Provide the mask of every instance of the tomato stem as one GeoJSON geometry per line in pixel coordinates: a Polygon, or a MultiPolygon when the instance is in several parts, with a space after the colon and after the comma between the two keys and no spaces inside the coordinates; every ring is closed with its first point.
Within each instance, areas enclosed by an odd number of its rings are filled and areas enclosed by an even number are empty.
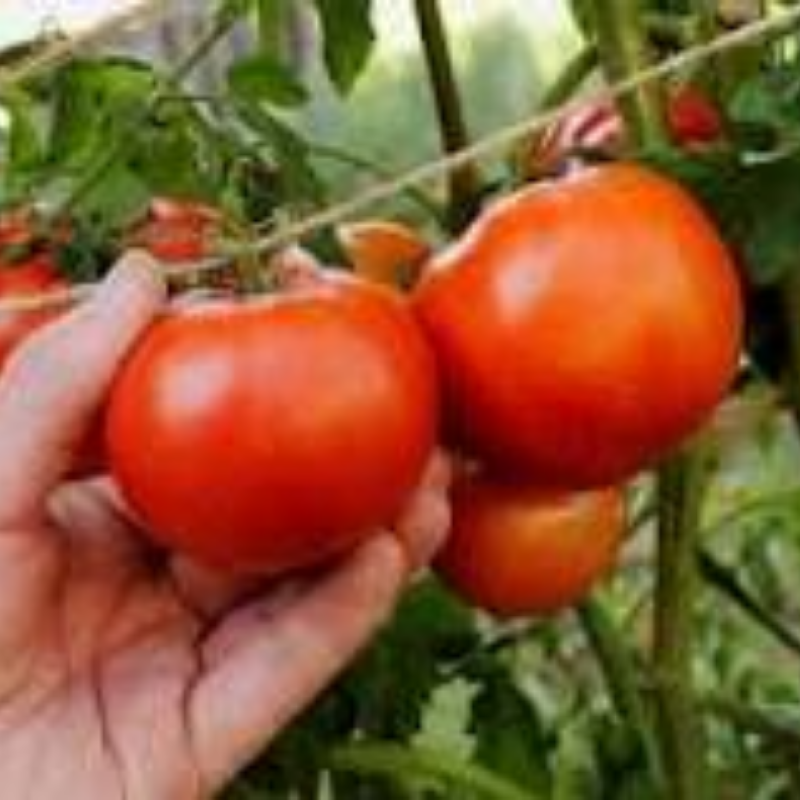
{"type": "Polygon", "coordinates": [[[542,109],[556,108],[571,98],[598,65],[598,53],[597,48],[594,44],[588,43],[569,60],[544,93],[540,103],[542,109]]]}
{"type": "Polygon", "coordinates": [[[631,724],[632,728],[636,730],[654,787],[661,796],[664,792],[664,773],[653,723],[645,703],[638,667],[633,654],[620,634],[618,626],[605,605],[597,598],[590,598],[578,608],[579,618],[585,633],[596,654],[610,692],[619,715],[631,724]]]}
{"type": "MultiPolygon", "coordinates": [[[[464,108],[457,81],[445,23],[438,0],[415,0],[415,13],[437,114],[443,150],[447,153],[457,152],[469,145],[470,140],[465,119],[464,108]]],[[[480,195],[480,175],[475,165],[470,163],[452,170],[449,177],[449,227],[456,232],[464,227],[478,210],[480,195]]]]}
{"type": "MultiPolygon", "coordinates": [[[[540,800],[527,788],[523,789],[489,770],[476,764],[454,759],[439,751],[434,752],[420,748],[385,742],[369,742],[340,747],[334,751],[331,762],[334,769],[366,775],[393,777],[402,782],[408,780],[409,776],[433,778],[450,788],[459,787],[467,793],[488,800],[540,800]]],[[[460,792],[454,792],[455,796],[461,796],[460,792]]]]}
{"type": "MultiPolygon", "coordinates": [[[[651,65],[650,47],[642,0],[593,0],[592,6],[597,42],[604,71],[608,80],[615,83],[651,65]]],[[[657,82],[651,82],[620,98],[619,103],[628,130],[635,144],[641,147],[657,148],[666,146],[670,142],[665,118],[661,87],[657,82]]]]}
{"type": "Polygon", "coordinates": [[[260,50],[274,58],[286,58],[289,54],[289,16],[291,12],[291,7],[286,0],[257,0],[254,10],[256,17],[256,27],[260,50]]]}
{"type": "Polygon", "coordinates": [[[654,616],[654,646],[653,659],[659,740],[670,800],[699,800],[708,796],[703,723],[694,700],[692,668],[693,619],[697,583],[696,544],[700,529],[702,502],[708,474],[709,449],[705,442],[695,442],[666,462],[658,474],[658,521],[657,576],[654,616]]]}

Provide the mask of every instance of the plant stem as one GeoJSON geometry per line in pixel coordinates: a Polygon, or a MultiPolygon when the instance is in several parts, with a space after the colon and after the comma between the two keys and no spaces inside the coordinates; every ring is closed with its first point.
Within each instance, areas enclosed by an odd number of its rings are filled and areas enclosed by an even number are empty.
{"type": "Polygon", "coordinates": [[[599,63],[597,47],[593,44],[589,44],[584,47],[567,62],[559,74],[544,93],[540,103],[541,109],[556,108],[573,96],[599,63]]]}
{"type": "Polygon", "coordinates": [[[788,350],[787,377],[787,395],[793,418],[797,429],[800,435],[800,263],[797,268],[792,270],[784,279],[780,289],[783,317],[783,324],[785,330],[788,350]]]}
{"type": "MultiPolygon", "coordinates": [[[[641,0],[593,0],[592,7],[599,51],[604,71],[609,82],[620,81],[651,64],[650,49],[641,0]]],[[[619,105],[634,143],[640,147],[655,148],[662,147],[670,143],[665,121],[660,87],[658,83],[651,82],[620,98],[619,105]]]]}
{"type": "Polygon", "coordinates": [[[256,17],[256,27],[258,35],[258,43],[261,50],[271,56],[281,59],[288,55],[289,45],[286,24],[290,10],[289,0],[257,0],[254,10],[256,17]]]}
{"type": "MultiPolygon", "coordinates": [[[[442,146],[446,153],[453,153],[469,145],[469,139],[463,105],[457,83],[445,25],[438,0],[415,0],[416,18],[427,67],[438,119],[442,146]]],[[[452,170],[449,177],[449,225],[454,230],[460,229],[470,220],[477,210],[479,201],[480,176],[474,164],[470,163],[452,170]]]]}
{"type": "Polygon", "coordinates": [[[361,743],[337,748],[331,758],[331,765],[334,769],[362,774],[395,777],[400,780],[423,776],[435,779],[448,786],[458,786],[467,793],[490,800],[540,800],[527,789],[524,790],[485,768],[460,760],[455,760],[440,752],[433,752],[400,744],[379,742],[381,743],[361,743]]]}
{"type": "MultiPolygon", "coordinates": [[[[355,168],[369,172],[380,178],[389,179],[393,177],[394,173],[376,163],[371,159],[358,155],[338,146],[314,141],[307,141],[306,143],[312,155],[319,158],[342,163],[355,168]]],[[[403,193],[434,221],[441,226],[446,223],[440,206],[422,189],[415,187],[408,187],[403,193]]]]}
{"type": "Polygon", "coordinates": [[[664,774],[654,729],[643,698],[636,664],[631,652],[620,635],[618,628],[605,606],[597,599],[591,598],[579,607],[578,612],[582,626],[596,654],[619,715],[630,723],[637,732],[653,784],[660,797],[664,792],[664,774]]]}
{"type": "Polygon", "coordinates": [[[670,800],[699,800],[708,796],[703,725],[694,702],[692,671],[693,618],[697,572],[695,559],[696,545],[700,524],[702,501],[707,475],[707,449],[700,443],[695,443],[671,459],[661,468],[658,478],[659,505],[658,526],[657,577],[655,604],[653,668],[657,701],[659,740],[670,800]]]}
{"type": "Polygon", "coordinates": [[[796,656],[800,656],[800,636],[779,619],[774,616],[738,579],[735,571],[720,561],[708,550],[702,548],[697,552],[698,566],[702,577],[710,586],[733,602],[756,623],[796,656]]]}

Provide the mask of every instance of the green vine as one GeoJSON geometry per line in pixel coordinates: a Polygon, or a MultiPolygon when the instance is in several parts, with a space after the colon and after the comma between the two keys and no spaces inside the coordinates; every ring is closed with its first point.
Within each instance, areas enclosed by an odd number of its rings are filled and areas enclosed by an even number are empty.
{"type": "MultiPolygon", "coordinates": [[[[458,152],[468,146],[470,140],[467,128],[462,100],[459,91],[445,24],[438,0],[415,0],[416,17],[436,108],[443,149],[446,153],[458,152]]],[[[478,209],[480,197],[480,177],[476,167],[472,162],[451,170],[449,177],[449,227],[454,231],[460,230],[474,215],[478,209]]]]}

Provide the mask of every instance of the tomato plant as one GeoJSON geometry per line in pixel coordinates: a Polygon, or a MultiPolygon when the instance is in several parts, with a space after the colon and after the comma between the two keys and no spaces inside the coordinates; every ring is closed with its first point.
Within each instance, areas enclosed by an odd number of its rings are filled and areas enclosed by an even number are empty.
{"type": "Polygon", "coordinates": [[[437,559],[437,568],[449,583],[470,602],[503,617],[551,613],[574,605],[585,597],[596,582],[614,562],[624,530],[624,500],[619,489],[599,489],[582,492],[561,491],[523,484],[505,483],[481,473],[462,476],[452,489],[453,515],[452,533],[445,548],[437,559]]]}
{"type": "MultiPolygon", "coordinates": [[[[277,574],[347,550],[375,520],[388,524],[437,434],[481,467],[458,476],[453,493],[454,533],[435,569],[414,581],[393,619],[349,671],[270,746],[225,798],[260,800],[637,798],[641,800],[771,799],[799,797],[795,722],[800,704],[797,570],[800,563],[797,422],[800,418],[800,59],[793,3],[565,0],[540,4],[476,3],[461,25],[459,5],[432,0],[392,5],[371,0],[227,1],[190,4],[141,50],[135,34],[123,52],[64,50],[44,73],[26,58],[18,81],[15,53],[0,53],[0,298],[103,277],[125,245],[137,244],[189,271],[171,284],[177,301],[130,357],[101,432],[115,447],[115,471],[157,543],[230,568],[277,574]],[[571,103],[513,166],[502,158],[516,124],[571,103]],[[214,274],[192,270],[223,238],[252,257],[214,274]],[[318,264],[339,264],[394,291],[333,280],[318,285],[318,264]],[[655,81],[630,80],[657,61],[698,47],[655,81]],[[400,295],[430,271],[411,298],[430,338],[428,353],[400,295]],[[288,275],[294,288],[263,299],[240,296],[288,275]],[[440,430],[431,419],[437,385],[431,355],[446,386],[440,430]],[[706,51],[706,41],[760,18],[761,30],[745,28],[706,51]],[[594,92],[623,82],[612,106],[594,92]],[[419,48],[393,40],[417,31],[419,48]],[[422,162],[460,151],[452,164],[422,162]],[[614,164],[579,170],[592,159],[614,164]],[[614,558],[625,533],[626,558],[614,558]]],[[[75,468],[80,476],[103,466],[94,430],[75,468]]],[[[39,324],[15,309],[4,321],[39,324]]]]}
{"type": "Polygon", "coordinates": [[[430,355],[402,301],[384,290],[354,281],[330,279],[312,287],[304,286],[280,296],[242,303],[222,303],[184,309],[155,327],[131,358],[113,393],[108,414],[107,437],[110,465],[127,497],[162,543],[212,564],[242,571],[275,574],[317,563],[352,546],[375,527],[390,522],[421,475],[436,436],[436,384],[430,355]]]}
{"type": "Polygon", "coordinates": [[[497,203],[461,240],[434,260],[415,297],[419,315],[437,351],[447,393],[448,409],[461,442],[505,472],[575,487],[603,485],[628,477],[664,456],[702,423],[727,390],[736,371],[741,341],[742,308],[734,265],[720,237],[698,206],[677,184],[639,166],[615,165],[590,169],[535,187],[497,203]]]}

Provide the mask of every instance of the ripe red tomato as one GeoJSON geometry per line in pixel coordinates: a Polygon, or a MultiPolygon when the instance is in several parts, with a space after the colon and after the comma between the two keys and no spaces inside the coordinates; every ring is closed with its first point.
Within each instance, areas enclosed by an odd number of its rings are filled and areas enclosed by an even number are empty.
{"type": "Polygon", "coordinates": [[[724,124],[719,110],[709,99],[707,95],[695,86],[685,85],[673,93],[667,107],[668,124],[676,143],[686,146],[702,145],[718,141],[723,134],[724,124]]]}
{"type": "Polygon", "coordinates": [[[172,198],[158,197],[151,202],[147,218],[135,229],[131,243],[147,250],[155,257],[167,263],[178,263],[198,260],[208,255],[212,239],[218,231],[221,224],[221,215],[217,210],[197,202],[172,198]]]}
{"type": "Polygon", "coordinates": [[[225,569],[273,575],[313,565],[351,547],[376,527],[391,521],[419,479],[434,444],[437,426],[437,383],[432,357],[405,303],[389,290],[342,278],[330,278],[283,294],[249,302],[220,302],[187,307],[155,325],[136,349],[112,391],[105,427],[110,466],[127,498],[163,544],[225,569]]]}
{"type": "Polygon", "coordinates": [[[679,185],[644,167],[618,164],[587,169],[560,180],[536,185],[502,201],[480,218],[461,240],[433,260],[416,293],[416,307],[439,359],[452,423],[463,445],[502,471],[575,488],[607,485],[625,478],[658,460],[700,425],[725,393],[738,365],[743,313],[739,287],[731,256],[702,210],[679,185]]]}
{"type": "MultiPolygon", "coordinates": [[[[46,253],[31,256],[17,263],[6,265],[0,260],[0,301],[51,293],[66,288],[68,284],[59,274],[51,256],[46,253]]],[[[10,310],[0,309],[0,368],[20,342],[38,328],[63,314],[66,307],[55,306],[32,310],[10,310]]]]}
{"type": "Polygon", "coordinates": [[[624,501],[620,489],[609,488],[580,492],[554,490],[523,484],[502,483],[483,474],[462,476],[455,482],[452,494],[452,530],[446,546],[437,558],[436,569],[454,589],[473,604],[501,616],[510,616],[552,613],[572,605],[586,596],[594,584],[614,564],[624,529],[624,501]]]}

